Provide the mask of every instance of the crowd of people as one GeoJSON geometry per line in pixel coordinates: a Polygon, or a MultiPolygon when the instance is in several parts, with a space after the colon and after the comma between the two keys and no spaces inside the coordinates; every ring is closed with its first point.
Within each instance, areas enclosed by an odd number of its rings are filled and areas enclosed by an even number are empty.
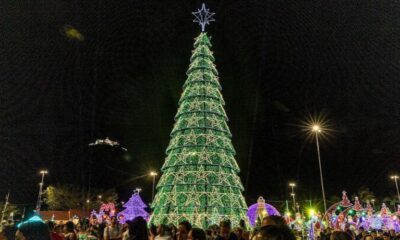
{"type": "MultiPolygon", "coordinates": [[[[244,226],[232,228],[230,221],[228,220],[221,221],[219,225],[214,225],[204,230],[200,228],[193,227],[189,222],[185,221],[181,222],[178,226],[161,224],[158,226],[148,226],[147,222],[142,217],[138,217],[121,225],[114,216],[108,223],[90,224],[88,220],[81,220],[77,225],[70,221],[60,225],[50,221],[46,223],[42,221],[29,221],[23,222],[17,226],[12,224],[3,226],[0,235],[0,240],[108,240],[283,240],[310,239],[309,236],[305,236],[299,232],[293,232],[282,217],[278,216],[268,216],[263,219],[261,226],[250,231],[246,230],[244,226]]],[[[361,228],[356,231],[332,231],[326,229],[313,239],[325,240],[400,240],[400,235],[397,235],[393,230],[385,232],[381,230],[375,231],[366,231],[361,228]]]]}

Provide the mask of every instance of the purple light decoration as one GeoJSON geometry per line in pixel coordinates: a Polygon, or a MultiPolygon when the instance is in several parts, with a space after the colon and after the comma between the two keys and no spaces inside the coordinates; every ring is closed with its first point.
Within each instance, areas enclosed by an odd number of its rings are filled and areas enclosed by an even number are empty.
{"type": "MultiPolygon", "coordinates": [[[[247,215],[249,219],[250,223],[254,228],[255,224],[255,223],[257,219],[257,211],[258,203],[255,203],[248,208],[247,215]]],[[[276,215],[280,216],[280,214],[278,210],[276,208],[269,204],[265,203],[265,208],[269,216],[270,215],[276,215]]]]}
{"type": "Polygon", "coordinates": [[[118,219],[120,219],[120,223],[124,223],[128,220],[132,220],[137,217],[140,216],[147,220],[149,214],[143,209],[147,207],[147,206],[142,200],[139,194],[140,190],[141,189],[135,189],[134,193],[127,203],[124,204],[125,210],[124,210],[117,214],[118,219]]]}

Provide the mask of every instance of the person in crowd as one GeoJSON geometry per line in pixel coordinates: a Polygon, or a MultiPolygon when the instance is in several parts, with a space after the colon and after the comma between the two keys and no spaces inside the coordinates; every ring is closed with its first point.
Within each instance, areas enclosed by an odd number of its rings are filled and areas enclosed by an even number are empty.
{"type": "Polygon", "coordinates": [[[12,226],[3,226],[1,231],[0,234],[0,240],[13,240],[15,239],[16,229],[12,226]]]}
{"type": "Polygon", "coordinates": [[[64,239],[67,240],[77,240],[78,238],[76,231],[75,233],[75,228],[73,223],[72,221],[68,221],[64,226],[64,239]]]}
{"type": "Polygon", "coordinates": [[[329,228],[325,229],[324,228],[320,234],[320,236],[321,240],[329,240],[330,238],[331,233],[331,229],[329,228]]]}
{"type": "Polygon", "coordinates": [[[62,240],[65,238],[57,232],[55,230],[55,226],[56,226],[54,222],[52,221],[48,221],[47,224],[48,227],[50,232],[51,238],[53,240],[62,240]]]}
{"type": "Polygon", "coordinates": [[[168,226],[170,230],[171,237],[172,239],[176,239],[177,237],[177,229],[175,225],[171,224],[168,225],[168,226]]]}
{"type": "Polygon", "coordinates": [[[89,231],[88,229],[89,234],[89,238],[92,239],[96,240],[99,239],[98,225],[89,225],[89,231]]]}
{"type": "Polygon", "coordinates": [[[213,230],[212,232],[212,229],[208,228],[205,232],[206,236],[206,240],[213,240],[214,238],[212,234],[213,230]]]}
{"type": "Polygon", "coordinates": [[[177,240],[187,240],[188,236],[189,233],[192,228],[192,225],[187,221],[181,221],[183,222],[179,223],[177,233],[177,240]]]}
{"type": "Polygon", "coordinates": [[[88,236],[89,234],[87,230],[86,226],[82,225],[84,226],[80,226],[78,230],[78,234],[77,235],[79,240],[88,240],[88,236]]]}
{"type": "Polygon", "coordinates": [[[348,228],[345,232],[349,234],[351,237],[351,239],[355,239],[356,237],[356,236],[355,232],[349,229],[348,228]]]}
{"type": "Polygon", "coordinates": [[[99,240],[104,240],[104,231],[107,226],[107,225],[104,221],[102,222],[98,225],[98,234],[97,236],[99,240]]]}
{"type": "Polygon", "coordinates": [[[381,229],[377,230],[377,237],[375,238],[382,239],[383,237],[383,231],[384,230],[381,229]]]}
{"type": "Polygon", "coordinates": [[[351,235],[347,232],[340,231],[336,231],[332,233],[330,237],[330,240],[351,240],[353,239],[351,235]]]}
{"type": "Polygon", "coordinates": [[[133,220],[130,225],[129,228],[129,239],[132,240],[147,240],[149,239],[147,227],[147,222],[143,219],[144,218],[139,216],[134,219],[133,220]]]}
{"type": "Polygon", "coordinates": [[[157,227],[157,237],[156,235],[155,240],[170,240],[172,239],[171,235],[170,230],[167,225],[161,224],[157,227]]]}
{"type": "Polygon", "coordinates": [[[189,233],[188,236],[188,240],[206,240],[206,235],[204,231],[202,229],[198,228],[192,228],[189,233]]]}
{"type": "Polygon", "coordinates": [[[285,219],[283,217],[275,215],[270,215],[272,216],[267,216],[263,218],[262,222],[262,226],[272,225],[277,226],[283,226],[287,225],[285,219]]]}
{"type": "Polygon", "coordinates": [[[121,228],[116,218],[117,217],[111,217],[110,222],[110,224],[106,227],[104,229],[104,240],[120,240],[122,239],[122,235],[121,228]]]}
{"type": "Polygon", "coordinates": [[[51,240],[50,232],[48,227],[44,222],[38,221],[34,221],[36,222],[26,222],[21,224],[16,232],[15,237],[16,240],[51,240]]]}
{"type": "Polygon", "coordinates": [[[396,233],[394,229],[390,229],[389,232],[390,238],[393,239],[396,237],[396,233]]]}
{"type": "Polygon", "coordinates": [[[241,227],[235,227],[233,231],[233,232],[236,236],[238,240],[245,240],[243,236],[244,231],[243,230],[241,227]]]}
{"type": "Polygon", "coordinates": [[[358,230],[358,234],[356,234],[356,238],[354,239],[359,240],[363,239],[363,238],[366,234],[366,232],[364,228],[362,227],[361,226],[358,230]]]}
{"type": "Polygon", "coordinates": [[[253,240],[295,240],[296,238],[287,225],[275,226],[277,225],[268,225],[261,227],[257,234],[253,237],[253,240]]]}
{"type": "Polygon", "coordinates": [[[221,220],[219,227],[220,227],[219,231],[219,235],[217,236],[216,240],[238,240],[235,234],[232,232],[231,227],[231,222],[228,220],[223,220],[222,222],[221,220]]]}
{"type": "Polygon", "coordinates": [[[124,223],[121,232],[122,230],[122,240],[129,240],[129,226],[131,223],[131,221],[129,220],[124,223]]]}
{"type": "Polygon", "coordinates": [[[149,228],[149,240],[154,240],[157,234],[157,227],[155,225],[151,224],[149,228]]]}
{"type": "Polygon", "coordinates": [[[369,234],[365,234],[367,235],[363,236],[362,240],[374,240],[373,237],[369,234]]]}
{"type": "Polygon", "coordinates": [[[375,239],[378,237],[377,232],[376,230],[372,230],[371,233],[372,238],[375,239]]]}
{"type": "Polygon", "coordinates": [[[384,232],[382,235],[382,239],[385,240],[390,240],[390,236],[389,232],[384,232]]]}

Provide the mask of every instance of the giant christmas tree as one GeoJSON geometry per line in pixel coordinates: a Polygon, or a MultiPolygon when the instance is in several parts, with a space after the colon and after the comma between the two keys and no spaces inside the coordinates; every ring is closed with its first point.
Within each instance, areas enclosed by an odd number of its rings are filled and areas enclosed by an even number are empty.
{"type": "Polygon", "coordinates": [[[204,27],[212,15],[204,6],[196,13],[205,15],[196,16],[203,30],[195,40],[194,47],[190,61],[191,63],[187,72],[187,79],[183,87],[183,92],[179,101],[179,107],[175,119],[175,124],[171,134],[171,139],[166,152],[167,156],[162,169],[163,174],[157,186],[157,193],[152,205],[153,211],[150,222],[155,224],[164,223],[172,223],[177,224],[185,219],[198,227],[205,227],[211,224],[217,224],[224,219],[230,219],[233,225],[238,225],[240,220],[247,221],[247,206],[242,195],[243,188],[238,174],[240,170],[234,158],[235,152],[231,142],[231,134],[227,124],[228,119],[223,107],[225,103],[220,92],[221,88],[218,78],[218,73],[214,63],[213,54],[210,50],[211,44],[204,27]]]}

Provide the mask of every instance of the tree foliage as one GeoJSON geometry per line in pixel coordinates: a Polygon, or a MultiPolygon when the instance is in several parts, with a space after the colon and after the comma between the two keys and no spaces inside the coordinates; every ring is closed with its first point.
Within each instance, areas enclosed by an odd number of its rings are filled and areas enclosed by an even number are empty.
{"type": "MultiPolygon", "coordinates": [[[[362,188],[361,186],[357,192],[357,195],[360,200],[360,201],[365,202],[373,200],[371,199],[376,199],[376,198],[375,194],[371,191],[370,190],[368,187],[362,186],[362,188]]],[[[355,195],[353,198],[354,199],[355,195]]]]}
{"type": "Polygon", "coordinates": [[[90,209],[98,209],[103,202],[111,202],[115,203],[118,197],[114,189],[106,190],[96,189],[92,189],[90,194],[84,193],[86,192],[78,187],[71,185],[58,185],[54,186],[50,186],[46,188],[44,201],[47,206],[49,210],[60,210],[79,209],[83,208],[90,209]],[[100,194],[103,198],[97,198],[100,194]],[[86,201],[89,200],[89,202],[86,201]]]}
{"type": "MultiPolygon", "coordinates": [[[[15,205],[11,204],[8,204],[4,215],[4,220],[7,220],[10,216],[11,213],[15,214],[13,215],[20,214],[21,214],[21,209],[15,205]]],[[[4,202],[0,203],[0,217],[4,209],[4,203],[2,203],[4,202]]]]}

